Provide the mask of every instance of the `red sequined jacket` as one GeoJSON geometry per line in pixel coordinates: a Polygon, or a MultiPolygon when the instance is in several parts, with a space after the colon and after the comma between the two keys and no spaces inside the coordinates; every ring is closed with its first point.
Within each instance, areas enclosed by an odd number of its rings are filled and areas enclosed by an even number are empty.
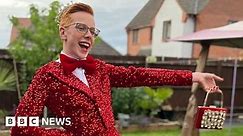
{"type": "Polygon", "coordinates": [[[40,116],[43,112],[43,107],[46,106],[55,115],[60,118],[67,117],[71,117],[71,125],[62,126],[65,129],[47,129],[43,127],[16,127],[11,128],[11,135],[14,136],[118,136],[119,134],[115,127],[111,103],[111,87],[124,87],[147,86],[178,85],[192,85],[192,71],[175,70],[144,68],[140,68],[130,67],[126,68],[121,66],[115,66],[108,64],[96,59],[97,70],[91,74],[86,73],[86,77],[90,87],[88,87],[72,74],[65,74],[61,65],[57,62],[51,62],[40,68],[36,73],[27,91],[23,97],[17,109],[16,116],[40,116]]]}

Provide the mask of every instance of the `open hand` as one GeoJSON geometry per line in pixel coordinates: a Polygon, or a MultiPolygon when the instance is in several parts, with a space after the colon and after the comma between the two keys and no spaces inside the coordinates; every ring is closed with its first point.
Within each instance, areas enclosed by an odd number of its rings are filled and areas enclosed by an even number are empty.
{"type": "Polygon", "coordinates": [[[220,77],[215,75],[216,74],[209,73],[193,72],[192,75],[192,81],[194,82],[198,82],[203,88],[206,92],[210,91],[211,92],[222,92],[216,84],[216,81],[223,81],[224,79],[220,77]]]}

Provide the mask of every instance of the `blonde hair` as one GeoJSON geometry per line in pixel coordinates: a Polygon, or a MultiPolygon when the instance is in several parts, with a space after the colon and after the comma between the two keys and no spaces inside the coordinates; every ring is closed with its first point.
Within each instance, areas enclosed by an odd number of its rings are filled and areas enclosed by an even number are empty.
{"type": "Polygon", "coordinates": [[[91,13],[89,14],[94,15],[93,10],[89,5],[82,3],[75,3],[71,4],[67,6],[63,7],[65,8],[61,10],[57,18],[57,19],[59,26],[60,28],[60,26],[64,26],[70,23],[71,23],[72,20],[71,19],[70,15],[73,13],[82,11],[84,12],[91,13]]]}

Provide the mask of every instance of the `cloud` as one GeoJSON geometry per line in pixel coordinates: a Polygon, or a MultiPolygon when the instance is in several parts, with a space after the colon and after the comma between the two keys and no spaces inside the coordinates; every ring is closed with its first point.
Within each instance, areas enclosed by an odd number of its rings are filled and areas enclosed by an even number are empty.
{"type": "Polygon", "coordinates": [[[0,44],[0,48],[4,48],[8,45],[10,38],[11,27],[12,27],[10,20],[9,22],[9,17],[13,16],[24,17],[28,16],[27,11],[27,10],[20,7],[15,7],[14,10],[9,10],[12,8],[6,7],[1,7],[0,16],[1,20],[0,31],[0,36],[1,34],[0,39],[1,43],[0,44]]]}
{"type": "MultiPolygon", "coordinates": [[[[101,35],[104,40],[116,49],[120,51],[123,54],[125,54],[127,50],[127,37],[125,29],[126,26],[145,4],[148,0],[140,0],[140,3],[138,4],[137,0],[123,0],[125,1],[119,0],[114,0],[116,1],[112,2],[112,6],[107,6],[111,4],[105,3],[101,3],[104,5],[98,5],[99,3],[96,3],[97,5],[93,5],[96,11],[96,15],[97,25],[101,25],[101,35]],[[107,5],[104,4],[109,4],[107,5]]],[[[107,1],[109,0],[105,0],[105,2],[107,1]]]]}
{"type": "MultiPolygon", "coordinates": [[[[96,22],[97,26],[101,29],[101,37],[108,43],[116,49],[124,54],[126,51],[127,38],[125,30],[125,27],[146,3],[149,0],[82,0],[82,2],[90,5],[94,8],[96,22]]],[[[48,0],[9,0],[0,3],[1,10],[0,13],[1,22],[0,29],[0,48],[6,47],[9,41],[11,28],[11,25],[8,19],[8,16],[28,17],[29,13],[28,12],[30,3],[36,5],[40,8],[47,8],[52,1],[48,0]]],[[[70,0],[60,0],[64,5],[70,2],[70,0]]],[[[80,0],[71,0],[74,2],[80,2],[80,0]]]]}

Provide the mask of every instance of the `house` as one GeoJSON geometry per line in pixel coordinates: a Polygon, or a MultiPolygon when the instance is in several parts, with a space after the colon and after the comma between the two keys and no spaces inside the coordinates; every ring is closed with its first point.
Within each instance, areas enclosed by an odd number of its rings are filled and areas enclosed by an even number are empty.
{"type": "MultiPolygon", "coordinates": [[[[204,29],[212,28],[222,26],[236,21],[243,20],[243,7],[242,9],[243,2],[242,0],[238,1],[220,0],[149,0],[148,2],[140,11],[131,21],[126,27],[128,43],[127,41],[128,50],[127,51],[128,55],[136,56],[137,55],[175,57],[189,58],[193,57],[194,58],[198,57],[201,48],[198,44],[175,42],[170,42],[169,39],[198,31],[204,29]]],[[[243,57],[243,50],[226,47],[212,46],[209,53],[209,58],[218,58],[239,57],[243,57]]]]}
{"type": "MultiPolygon", "coordinates": [[[[22,27],[27,28],[31,26],[31,20],[28,18],[17,18],[20,26],[24,26],[22,27]]],[[[12,42],[18,37],[19,33],[18,29],[14,26],[12,26],[10,38],[10,44],[12,42]]]]}
{"type": "Polygon", "coordinates": [[[122,55],[111,46],[101,38],[100,37],[100,41],[97,42],[92,49],[89,54],[94,55],[103,55],[116,56],[120,56],[122,55]]]}
{"type": "MultiPolygon", "coordinates": [[[[100,41],[97,43],[95,45],[92,49],[90,53],[90,54],[95,55],[107,55],[120,56],[121,54],[117,51],[110,45],[101,38],[100,37],[100,41]]],[[[28,18],[17,18],[21,26],[22,26],[27,28],[31,26],[31,20],[28,18]]],[[[13,25],[11,32],[10,42],[11,42],[15,40],[19,34],[18,29],[14,26],[13,25]]]]}

